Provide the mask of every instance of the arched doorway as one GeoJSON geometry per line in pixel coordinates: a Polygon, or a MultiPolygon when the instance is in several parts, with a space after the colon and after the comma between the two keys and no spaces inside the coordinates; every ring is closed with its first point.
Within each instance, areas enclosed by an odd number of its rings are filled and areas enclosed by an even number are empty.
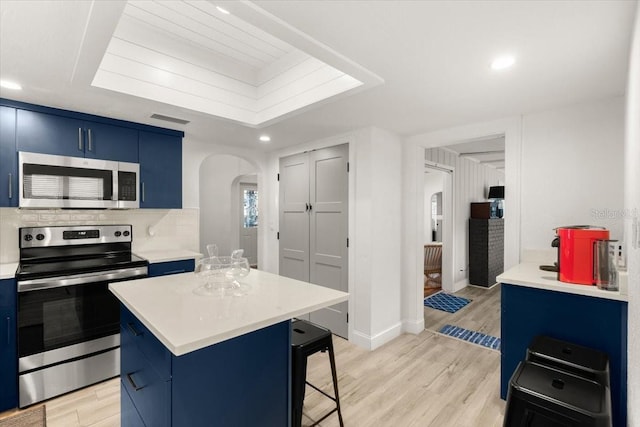
{"type": "MultiPolygon", "coordinates": [[[[220,255],[228,255],[235,249],[240,248],[241,232],[241,217],[243,198],[240,194],[242,182],[250,184],[257,191],[259,168],[247,160],[234,155],[222,154],[215,154],[206,158],[201,164],[199,173],[200,227],[200,251],[206,255],[206,244],[214,243],[218,246],[220,255]]],[[[254,265],[258,265],[257,240],[256,236],[255,260],[254,265]]],[[[257,235],[259,223],[255,223],[257,235]]]]}

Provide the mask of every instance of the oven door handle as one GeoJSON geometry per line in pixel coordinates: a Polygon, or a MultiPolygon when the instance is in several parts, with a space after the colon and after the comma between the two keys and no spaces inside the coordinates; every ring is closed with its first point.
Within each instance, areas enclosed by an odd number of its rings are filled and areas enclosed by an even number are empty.
{"type": "Polygon", "coordinates": [[[121,279],[132,278],[148,275],[148,269],[145,265],[144,267],[138,267],[115,270],[107,272],[96,272],[65,276],[51,278],[47,278],[19,281],[17,287],[18,292],[23,292],[61,287],[91,283],[112,281],[121,279]]]}

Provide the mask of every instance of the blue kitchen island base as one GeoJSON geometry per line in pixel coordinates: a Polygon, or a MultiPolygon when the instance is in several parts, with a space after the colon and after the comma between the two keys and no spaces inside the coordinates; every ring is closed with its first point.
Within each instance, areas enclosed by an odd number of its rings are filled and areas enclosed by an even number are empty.
{"type": "Polygon", "coordinates": [[[519,362],[526,357],[526,350],[536,336],[543,335],[599,350],[608,354],[610,365],[611,395],[613,422],[613,427],[626,426],[627,408],[627,304],[628,302],[502,283],[501,290],[501,337],[502,341],[501,354],[501,398],[505,399],[508,391],[509,381],[519,362]]]}
{"type": "Polygon", "coordinates": [[[205,427],[225,426],[266,426],[281,427],[290,425],[290,321],[285,321],[179,356],[172,354],[127,308],[121,306],[121,392],[122,412],[121,419],[123,427],[142,426],[152,427],[173,426],[205,427]]]}

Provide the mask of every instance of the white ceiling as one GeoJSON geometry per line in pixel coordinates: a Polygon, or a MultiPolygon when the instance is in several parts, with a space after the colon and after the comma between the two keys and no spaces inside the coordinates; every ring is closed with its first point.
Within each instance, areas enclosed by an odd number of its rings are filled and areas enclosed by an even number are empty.
{"type": "MultiPolygon", "coordinates": [[[[359,87],[364,83],[240,18],[241,7],[235,5],[233,13],[222,12],[212,3],[204,1],[182,0],[128,0],[112,35],[103,34],[111,40],[91,84],[98,87],[160,102],[236,121],[249,126],[264,126],[292,112],[359,87]]],[[[94,50],[90,43],[83,43],[82,50],[94,50]]],[[[99,16],[102,12],[96,8],[91,13],[99,16]]],[[[84,36],[89,39],[93,36],[88,31],[84,36]]]]}
{"type": "Polygon", "coordinates": [[[331,53],[337,69],[352,75],[368,70],[384,80],[384,84],[324,101],[259,130],[167,102],[158,102],[91,86],[91,82],[126,4],[121,1],[0,1],[0,77],[19,81],[25,89],[19,93],[1,89],[3,97],[184,130],[188,140],[269,150],[326,137],[365,126],[376,126],[407,136],[444,127],[497,118],[624,94],[635,1],[293,1],[221,2],[215,3],[231,10],[237,6],[246,21],[326,62],[331,53]],[[517,62],[513,68],[496,74],[488,65],[495,56],[504,53],[516,54],[517,62]],[[152,112],[191,121],[184,126],[151,119],[152,112]],[[256,141],[261,133],[271,134],[272,144],[262,146],[256,141]]]}
{"type": "Polygon", "coordinates": [[[494,135],[492,136],[480,137],[476,139],[465,141],[442,147],[441,148],[452,152],[461,157],[469,159],[476,162],[499,170],[504,171],[505,167],[505,139],[504,135],[494,135]]]}

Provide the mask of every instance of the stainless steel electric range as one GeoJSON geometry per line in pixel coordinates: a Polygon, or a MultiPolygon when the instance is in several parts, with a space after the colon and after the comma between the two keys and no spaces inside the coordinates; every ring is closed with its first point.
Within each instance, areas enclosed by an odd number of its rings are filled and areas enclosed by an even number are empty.
{"type": "Polygon", "coordinates": [[[119,303],[108,289],[108,283],[147,276],[148,262],[131,252],[132,225],[87,226],[64,226],[29,228],[19,228],[20,262],[17,273],[18,301],[18,369],[19,407],[23,407],[119,375],[120,369],[119,303]]]}

